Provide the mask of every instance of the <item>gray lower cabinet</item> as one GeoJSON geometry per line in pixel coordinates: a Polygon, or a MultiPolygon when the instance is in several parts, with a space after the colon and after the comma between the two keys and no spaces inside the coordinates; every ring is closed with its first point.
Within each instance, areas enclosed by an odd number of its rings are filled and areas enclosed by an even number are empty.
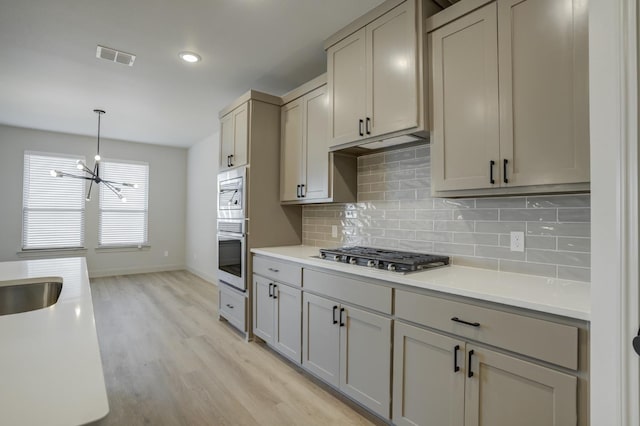
{"type": "Polygon", "coordinates": [[[465,388],[464,341],[449,337],[396,321],[394,325],[393,402],[393,422],[400,426],[428,425],[441,426],[464,426],[464,392],[465,388]]]}
{"type": "Polygon", "coordinates": [[[394,393],[393,422],[398,425],[461,426],[489,425],[494,426],[560,426],[577,424],[577,377],[460,340],[395,321],[394,366],[394,393]]]}
{"type": "Polygon", "coordinates": [[[301,290],[254,274],[253,285],[254,296],[253,301],[254,334],[262,339],[283,355],[298,363],[301,363],[301,290]]]}
{"type": "Polygon", "coordinates": [[[567,374],[507,355],[473,345],[467,343],[465,364],[469,366],[466,376],[465,391],[465,426],[491,425],[496,426],[561,426],[577,424],[577,377],[567,374]]]}
{"type": "Polygon", "coordinates": [[[390,382],[391,354],[391,333],[392,319],[315,295],[303,293],[303,367],[325,381],[340,389],[346,395],[383,417],[390,418],[390,382]]]}

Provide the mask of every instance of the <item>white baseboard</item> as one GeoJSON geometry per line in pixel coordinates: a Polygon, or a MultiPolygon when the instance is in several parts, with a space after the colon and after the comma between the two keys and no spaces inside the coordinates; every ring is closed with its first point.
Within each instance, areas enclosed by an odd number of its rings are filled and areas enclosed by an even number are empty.
{"type": "Polygon", "coordinates": [[[203,272],[195,268],[188,266],[186,266],[186,270],[191,273],[208,282],[209,283],[217,286],[217,277],[203,272]]]}
{"type": "Polygon", "coordinates": [[[160,272],[181,270],[185,270],[186,268],[184,264],[166,264],[162,265],[137,267],[120,268],[102,269],[97,269],[89,270],[89,278],[105,277],[119,275],[126,275],[144,273],[160,272]]]}

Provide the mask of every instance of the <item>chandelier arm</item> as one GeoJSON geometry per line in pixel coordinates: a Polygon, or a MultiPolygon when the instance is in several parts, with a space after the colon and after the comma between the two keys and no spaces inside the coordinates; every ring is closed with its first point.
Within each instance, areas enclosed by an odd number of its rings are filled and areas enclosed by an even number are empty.
{"type": "Polygon", "coordinates": [[[133,187],[133,184],[126,183],[113,181],[111,180],[107,180],[101,179],[102,182],[106,182],[113,185],[129,187],[133,187]]]}
{"type": "Polygon", "coordinates": [[[100,181],[105,184],[105,186],[111,190],[119,199],[122,199],[122,196],[112,184],[106,181],[100,181]]]}
{"type": "Polygon", "coordinates": [[[83,171],[92,175],[92,176],[94,175],[91,169],[89,169],[83,162],[82,167],[83,165],[83,171]]]}
{"type": "Polygon", "coordinates": [[[94,181],[92,178],[87,194],[86,199],[86,200],[90,200],[91,198],[91,194],[92,188],[94,181]]]}
{"type": "Polygon", "coordinates": [[[82,176],[72,174],[64,172],[58,171],[59,176],[62,177],[70,177],[79,179],[92,180],[94,179],[92,177],[82,176]]]}

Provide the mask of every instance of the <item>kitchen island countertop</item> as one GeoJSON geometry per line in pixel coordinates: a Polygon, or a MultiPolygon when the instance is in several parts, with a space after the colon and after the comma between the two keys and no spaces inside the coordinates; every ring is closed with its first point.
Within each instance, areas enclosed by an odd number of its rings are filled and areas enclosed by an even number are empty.
{"type": "Polygon", "coordinates": [[[16,426],[27,425],[79,425],[95,421],[107,415],[109,409],[95,324],[92,300],[85,258],[65,258],[61,259],[31,260],[0,262],[0,286],[23,283],[27,281],[62,280],[63,285],[58,301],[48,308],[8,315],[0,316],[0,424],[16,426]]]}
{"type": "Polygon", "coordinates": [[[440,292],[522,308],[586,321],[590,320],[590,283],[476,268],[452,265],[423,271],[404,274],[373,269],[360,266],[320,259],[318,247],[301,245],[251,249],[252,253],[263,255],[298,263],[304,266],[352,274],[389,282],[398,287],[411,287],[440,292]]]}

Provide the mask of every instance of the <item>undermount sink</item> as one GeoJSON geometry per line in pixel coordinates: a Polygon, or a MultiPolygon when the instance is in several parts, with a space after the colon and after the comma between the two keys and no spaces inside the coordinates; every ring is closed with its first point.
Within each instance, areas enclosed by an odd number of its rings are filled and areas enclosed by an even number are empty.
{"type": "Polygon", "coordinates": [[[56,303],[62,290],[62,282],[46,281],[48,282],[29,282],[13,285],[0,286],[0,315],[6,315],[32,311],[48,307],[56,303]]]}

